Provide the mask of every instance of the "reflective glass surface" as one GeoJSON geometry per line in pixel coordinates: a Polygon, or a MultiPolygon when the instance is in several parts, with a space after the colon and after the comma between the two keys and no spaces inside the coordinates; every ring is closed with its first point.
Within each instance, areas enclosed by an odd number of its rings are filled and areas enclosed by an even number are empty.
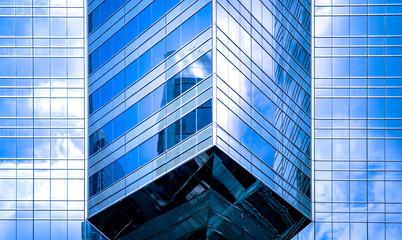
{"type": "Polygon", "coordinates": [[[210,100],[194,110],[145,141],[125,155],[121,157],[104,168],[100,171],[89,177],[89,197],[90,197],[105,189],[125,176],[130,174],[170,148],[179,143],[211,123],[212,123],[212,101],[210,100]]]}
{"type": "MultiPolygon", "coordinates": [[[[124,2],[124,10],[109,11],[107,20],[102,20],[90,2],[91,14],[96,17],[99,28],[94,27],[88,38],[89,50],[89,192],[88,207],[89,221],[110,237],[120,239],[138,238],[142,230],[143,238],[175,239],[190,233],[187,237],[201,237],[212,229],[201,229],[200,219],[208,215],[208,223],[222,232],[213,236],[237,239],[241,234],[244,238],[266,238],[289,239],[311,221],[311,62],[310,3],[306,1],[225,0],[139,1],[124,2]],[[192,212],[201,204],[203,193],[213,195],[214,190],[222,196],[215,199],[223,206],[218,212],[234,221],[223,224],[221,218],[209,215],[208,209],[194,217],[187,211],[179,216],[172,211],[183,211],[189,203],[193,203],[192,212]],[[230,161],[224,166],[213,160],[207,149],[214,149],[230,161]],[[205,166],[213,171],[204,171],[202,165],[207,162],[205,166]],[[173,221],[161,221],[171,216],[173,221]]],[[[97,8],[109,3],[105,0],[97,8]]]]}
{"type": "MultiPolygon", "coordinates": [[[[129,43],[137,37],[153,23],[165,14],[165,13],[171,9],[165,9],[165,1],[158,0],[151,3],[129,22],[93,52],[88,56],[88,62],[89,74],[90,74],[106,62],[115,54],[121,50],[125,45],[129,43]]],[[[104,2],[99,6],[102,6],[106,2],[112,2],[109,0],[104,2]]],[[[179,2],[176,0],[169,0],[169,2],[179,2]]],[[[151,64],[150,60],[144,62],[151,64]]],[[[89,15],[89,21],[91,21],[91,17],[89,15]]],[[[144,54],[143,58],[148,56],[144,54]]],[[[175,5],[170,5],[168,6],[172,7],[175,5]]]]}
{"type": "Polygon", "coordinates": [[[131,85],[146,74],[150,70],[156,66],[193,38],[210,26],[211,20],[195,24],[195,20],[206,14],[210,16],[211,6],[210,3],[192,17],[149,49],[135,60],[122,71],[111,79],[89,96],[89,114],[91,114],[101,107],[114,97],[121,93],[125,88],[131,85]],[[194,31],[187,33],[186,29],[192,27],[194,31]]]}
{"type": "Polygon", "coordinates": [[[314,30],[315,72],[314,86],[315,144],[315,195],[315,224],[306,229],[298,239],[401,239],[402,219],[400,214],[402,203],[401,163],[402,159],[401,134],[398,129],[402,128],[401,116],[402,82],[401,62],[402,36],[401,26],[402,2],[378,0],[368,1],[327,1],[315,0],[314,30]]]}
{"type": "Polygon", "coordinates": [[[311,99],[310,35],[310,3],[306,1],[255,1],[217,0],[217,51],[216,55],[217,81],[217,145],[223,147],[235,156],[239,155],[247,169],[263,179],[267,185],[272,186],[287,201],[292,202],[307,216],[311,215],[310,187],[311,183],[311,112],[311,99]]]}
{"type": "Polygon", "coordinates": [[[80,0],[35,1],[15,0],[0,1],[0,210],[0,238],[9,240],[50,239],[66,240],[81,239],[81,223],[85,217],[85,144],[85,114],[84,47],[84,1],[80,0]]]}
{"type": "Polygon", "coordinates": [[[121,136],[125,132],[144,120],[160,109],[200,81],[211,74],[212,66],[211,51],[201,57],[181,71],[144,97],[117,117],[89,136],[89,154],[92,155],[104,147],[109,143],[121,136]]]}

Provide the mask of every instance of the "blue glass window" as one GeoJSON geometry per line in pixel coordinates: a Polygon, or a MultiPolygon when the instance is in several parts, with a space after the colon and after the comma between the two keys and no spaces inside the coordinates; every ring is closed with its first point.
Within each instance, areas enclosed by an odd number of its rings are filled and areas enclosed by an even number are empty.
{"type": "Polygon", "coordinates": [[[100,25],[102,24],[113,14],[121,7],[123,6],[126,1],[127,0],[105,0],[88,15],[88,32],[90,33],[100,25]]]}
{"type": "MultiPolygon", "coordinates": [[[[105,96],[95,96],[90,96],[90,101],[89,114],[91,114],[121,92],[124,88],[129,86],[143,76],[150,70],[187,42],[180,42],[180,32],[182,27],[179,27],[171,33],[164,39],[161,40],[150,49],[138,58],[117,75],[108,81],[113,81],[113,93],[110,95],[110,85],[105,84],[99,89],[92,94],[99,94],[100,89],[105,88],[105,96]],[[98,97],[103,98],[99,106],[97,100],[98,97]]],[[[209,53],[202,57],[199,62],[195,63],[190,67],[188,68],[186,73],[183,73],[184,83],[183,81],[184,87],[183,91],[174,91],[178,94],[185,91],[193,85],[195,81],[198,82],[201,80],[212,71],[211,58],[211,54],[209,53]]],[[[95,60],[100,57],[100,47],[89,56],[89,59],[95,60]]],[[[194,16],[198,16],[199,13],[205,12],[205,10],[210,5],[207,5],[194,16]]],[[[93,62],[93,66],[94,66],[101,63],[93,62]]],[[[193,32],[192,39],[197,33],[193,32]]],[[[174,94],[173,98],[179,95],[174,94]]],[[[190,29],[195,29],[193,25],[190,29]]],[[[211,24],[207,24],[208,27],[211,24]]],[[[203,28],[199,30],[205,30],[203,28]]],[[[113,47],[114,50],[117,47],[113,47]]]]}
{"type": "MultiPolygon", "coordinates": [[[[150,93],[128,109],[123,113],[109,123],[91,135],[89,141],[90,155],[98,151],[128,130],[147,118],[178,96],[185,90],[195,85],[198,79],[202,79],[211,74],[212,68],[211,53],[208,52],[173,77],[150,93]],[[179,76],[186,76],[185,81],[187,82],[181,82],[179,76]],[[113,124],[114,128],[110,128],[111,124],[113,124]],[[185,84],[185,88],[182,86],[185,84]]],[[[198,125],[197,129],[200,129],[205,126],[205,122],[209,122],[212,116],[207,115],[205,121],[201,119],[198,125]]],[[[121,81],[122,72],[112,80],[114,86],[116,81],[121,81]]],[[[211,105],[210,101],[202,105],[209,109],[211,105]]],[[[100,88],[107,92],[109,88],[100,88]]],[[[106,92],[106,96],[110,97],[106,92]]]]}
{"type": "Polygon", "coordinates": [[[89,195],[90,197],[96,194],[147,163],[170,148],[184,140],[206,125],[211,124],[212,120],[212,115],[211,100],[209,100],[196,109],[175,122],[148,139],[132,150],[96,173],[89,177],[89,195]],[[202,119],[199,126],[199,119],[202,119]]]}
{"type": "Polygon", "coordinates": [[[139,121],[138,120],[138,104],[134,104],[134,105],[130,107],[130,108],[126,110],[126,129],[130,129],[136,125],[137,125],[139,121]]]}
{"type": "MultiPolygon", "coordinates": [[[[152,10],[152,7],[159,2],[155,1],[147,7],[116,33],[89,55],[88,61],[89,69],[89,74],[90,74],[111,58],[115,54],[123,48],[127,44],[133,40],[153,23],[152,16],[152,12],[155,12],[155,17],[159,18],[160,13],[159,10],[152,10]]],[[[205,19],[207,14],[211,14],[211,2],[202,9],[174,31],[182,32],[182,37],[174,37],[174,39],[179,45],[179,47],[185,44],[186,42],[194,37],[208,26],[210,26],[212,20],[211,15],[209,21],[195,22],[198,15],[202,15],[201,20],[205,19]],[[198,22],[201,26],[196,26],[198,22]]],[[[163,59],[169,55],[172,51],[172,48],[168,47],[167,52],[163,51],[163,59]]],[[[169,37],[168,44],[172,44],[172,37],[169,37]]],[[[158,50],[158,57],[154,60],[160,59],[160,53],[158,50]]],[[[153,66],[158,63],[154,62],[153,66]]],[[[173,50],[177,50],[178,48],[173,49],[173,50]]],[[[143,73],[146,73],[145,69],[143,73]]]]}
{"type": "Polygon", "coordinates": [[[182,121],[178,120],[177,121],[167,127],[167,149],[169,149],[181,141],[181,122],[182,121]]]}
{"type": "Polygon", "coordinates": [[[136,170],[139,166],[139,161],[138,163],[139,157],[138,152],[139,148],[137,147],[132,150],[125,155],[126,157],[126,173],[130,173],[136,170]]]}

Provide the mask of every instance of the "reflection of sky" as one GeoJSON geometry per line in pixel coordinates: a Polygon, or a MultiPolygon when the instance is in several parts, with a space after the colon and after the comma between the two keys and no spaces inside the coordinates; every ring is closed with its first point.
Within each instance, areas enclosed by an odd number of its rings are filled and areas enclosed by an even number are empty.
{"type": "MultiPolygon", "coordinates": [[[[83,130],[84,106],[84,64],[83,33],[83,0],[44,0],[28,1],[2,0],[0,4],[11,7],[6,9],[12,15],[0,17],[0,43],[1,47],[0,68],[0,77],[8,76],[9,80],[2,78],[0,82],[0,138],[0,200],[10,200],[0,202],[0,227],[1,239],[22,239],[46,239],[51,235],[50,228],[52,228],[53,238],[67,239],[67,230],[72,239],[79,238],[76,234],[80,232],[80,223],[61,221],[49,221],[53,217],[67,219],[68,216],[83,218],[84,204],[76,209],[80,211],[79,215],[55,214],[50,215],[50,210],[57,206],[56,202],[50,203],[51,198],[67,200],[70,192],[72,198],[82,201],[84,193],[84,163],[84,134],[83,130]],[[56,136],[67,136],[68,129],[80,128],[75,134],[75,139],[62,138],[56,136]],[[29,220],[17,221],[14,218],[26,218],[40,217],[44,220],[35,222],[29,220]],[[39,12],[34,9],[47,12],[54,16],[61,13],[57,18],[44,15],[36,16],[39,12]],[[80,169],[80,172],[72,172],[68,175],[68,168],[80,169]],[[32,12],[31,16],[23,16],[21,11],[32,12]],[[16,86],[20,89],[11,91],[5,88],[16,86]],[[75,159],[70,163],[66,159],[70,156],[75,159]],[[32,208],[45,210],[33,213],[32,208]],[[69,9],[63,8],[67,5],[77,7],[69,9]],[[69,118],[81,118],[81,120],[66,120],[69,118]],[[57,174],[58,179],[49,179],[57,174]],[[5,216],[14,220],[4,220],[5,216]],[[66,178],[74,176],[76,180],[66,178]],[[7,133],[9,138],[3,138],[7,133]],[[14,211],[16,209],[29,211],[14,211]],[[20,16],[13,16],[14,12],[20,16]]],[[[67,210],[68,206],[66,201],[58,210],[67,210]]]]}
{"type": "MultiPolygon", "coordinates": [[[[400,26],[402,19],[400,9],[387,4],[377,9],[377,13],[371,12],[374,8],[370,6],[365,10],[355,6],[322,6],[315,8],[315,32],[316,53],[315,64],[316,88],[315,111],[317,133],[315,141],[315,161],[316,171],[315,192],[315,200],[319,203],[335,202],[325,209],[317,207],[316,212],[320,214],[331,213],[333,217],[325,228],[325,223],[315,223],[315,239],[325,239],[331,236],[335,239],[393,239],[401,239],[402,233],[401,215],[390,215],[394,210],[387,206],[399,205],[397,212],[402,211],[400,205],[402,198],[401,166],[394,166],[402,160],[402,134],[397,129],[401,128],[401,122],[391,122],[393,118],[398,119],[402,117],[401,110],[402,103],[401,94],[388,89],[402,87],[400,79],[402,75],[401,64],[402,58],[395,56],[393,52],[388,50],[390,45],[400,47],[402,43],[400,39],[391,43],[388,39],[392,36],[402,34],[400,26]],[[337,163],[343,162],[348,165],[343,168],[337,163]],[[362,10],[366,15],[354,14],[362,10]],[[342,220],[340,214],[349,216],[342,220]],[[347,38],[350,36],[362,36],[359,38],[347,38]],[[323,38],[331,35],[337,38],[323,38]],[[339,12],[345,10],[343,17],[339,12]],[[373,44],[379,47],[368,47],[373,44]],[[323,175],[330,175],[327,179],[323,175]],[[399,79],[398,84],[394,79],[399,79]]],[[[314,3],[326,5],[349,4],[342,0],[331,1],[319,0],[314,3]]]]}

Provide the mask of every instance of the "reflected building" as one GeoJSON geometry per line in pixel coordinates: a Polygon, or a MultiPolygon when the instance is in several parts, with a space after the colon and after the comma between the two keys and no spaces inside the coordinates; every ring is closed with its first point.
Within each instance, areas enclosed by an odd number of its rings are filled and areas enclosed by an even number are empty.
{"type": "Polygon", "coordinates": [[[397,0],[371,0],[367,1],[353,0],[315,0],[314,17],[314,90],[314,140],[314,222],[297,239],[401,239],[402,233],[402,136],[400,130],[402,126],[402,15],[402,2],[397,0]]]}
{"type": "Polygon", "coordinates": [[[310,87],[310,5],[309,1],[212,0],[109,0],[99,1],[95,0],[88,3],[88,83],[89,105],[88,132],[89,139],[88,180],[88,223],[110,239],[290,239],[311,222],[311,181],[310,134],[311,130],[310,87]]]}
{"type": "Polygon", "coordinates": [[[85,148],[85,101],[84,60],[85,56],[84,27],[84,0],[0,0],[0,239],[12,240],[17,239],[59,239],[81,239],[81,223],[85,218],[85,148]]]}

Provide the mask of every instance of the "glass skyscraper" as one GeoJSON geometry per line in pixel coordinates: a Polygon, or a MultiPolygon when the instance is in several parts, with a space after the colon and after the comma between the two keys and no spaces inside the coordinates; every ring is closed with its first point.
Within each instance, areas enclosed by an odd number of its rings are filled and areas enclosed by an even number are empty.
{"type": "Polygon", "coordinates": [[[109,0],[95,1],[88,4],[88,90],[89,98],[88,221],[111,239],[176,239],[180,238],[203,239],[262,239],[266,238],[290,239],[309,223],[311,215],[310,102],[311,83],[310,68],[310,2],[296,1],[180,0],[109,0]]]}
{"type": "Polygon", "coordinates": [[[314,10],[314,58],[314,147],[315,151],[314,172],[314,221],[298,239],[402,239],[402,141],[401,137],[402,115],[402,2],[397,0],[316,0],[314,10]]]}
{"type": "Polygon", "coordinates": [[[0,0],[0,239],[97,239],[315,239],[401,239],[402,233],[402,1],[396,0],[223,0],[0,0]]]}
{"type": "Polygon", "coordinates": [[[23,240],[30,239],[81,239],[81,223],[85,218],[85,129],[85,102],[84,59],[85,55],[84,28],[84,0],[0,0],[0,239],[8,240],[19,239],[23,240]]]}

